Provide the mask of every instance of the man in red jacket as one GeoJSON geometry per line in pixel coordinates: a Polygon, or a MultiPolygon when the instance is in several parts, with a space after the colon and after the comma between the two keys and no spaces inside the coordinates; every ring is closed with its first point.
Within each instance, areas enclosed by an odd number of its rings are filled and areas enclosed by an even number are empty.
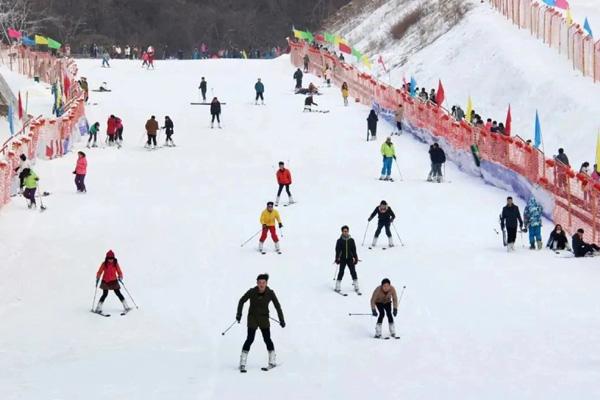
{"type": "Polygon", "coordinates": [[[278,206],[280,198],[281,193],[284,187],[289,198],[288,205],[295,203],[294,202],[292,195],[289,188],[292,182],[291,174],[289,170],[284,167],[284,162],[280,161],[279,164],[279,168],[276,173],[277,183],[278,181],[279,186],[275,203],[275,206],[278,206]]]}

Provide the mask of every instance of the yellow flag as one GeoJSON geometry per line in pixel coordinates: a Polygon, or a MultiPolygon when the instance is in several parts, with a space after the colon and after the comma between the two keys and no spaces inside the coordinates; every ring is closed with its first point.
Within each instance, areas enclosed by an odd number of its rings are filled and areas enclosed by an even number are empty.
{"type": "Polygon", "coordinates": [[[469,95],[468,100],[468,102],[467,102],[465,118],[468,122],[472,122],[471,119],[471,114],[473,110],[473,106],[471,97],[469,95]]]}
{"type": "Polygon", "coordinates": [[[302,39],[304,38],[304,32],[294,29],[293,30],[293,31],[295,38],[302,39]]]}
{"type": "Polygon", "coordinates": [[[35,43],[38,44],[43,45],[47,45],[48,43],[48,42],[47,38],[39,35],[35,35],[35,43]]]}
{"type": "Polygon", "coordinates": [[[337,46],[341,43],[345,45],[349,45],[347,40],[338,35],[335,35],[334,42],[335,45],[337,46]]]}
{"type": "Polygon", "coordinates": [[[597,140],[596,157],[595,161],[596,167],[596,172],[600,173],[600,131],[598,134],[597,140]]]}
{"type": "Polygon", "coordinates": [[[570,8],[569,7],[566,11],[566,16],[568,26],[573,24],[573,19],[570,8]]]}
{"type": "Polygon", "coordinates": [[[368,56],[364,55],[362,58],[362,61],[365,66],[371,70],[372,64],[368,56]]]}

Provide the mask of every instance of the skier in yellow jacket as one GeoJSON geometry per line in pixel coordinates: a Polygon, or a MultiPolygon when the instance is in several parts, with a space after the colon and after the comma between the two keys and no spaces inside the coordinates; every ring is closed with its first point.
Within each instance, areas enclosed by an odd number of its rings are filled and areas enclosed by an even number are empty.
{"type": "Polygon", "coordinates": [[[268,202],[267,207],[261,214],[260,218],[260,222],[262,225],[262,233],[259,240],[259,251],[264,255],[263,245],[267,237],[267,234],[270,232],[272,239],[275,244],[275,248],[278,253],[281,253],[279,245],[279,240],[276,231],[276,222],[278,223],[279,229],[283,227],[280,216],[278,211],[274,209],[274,202],[268,202]]]}

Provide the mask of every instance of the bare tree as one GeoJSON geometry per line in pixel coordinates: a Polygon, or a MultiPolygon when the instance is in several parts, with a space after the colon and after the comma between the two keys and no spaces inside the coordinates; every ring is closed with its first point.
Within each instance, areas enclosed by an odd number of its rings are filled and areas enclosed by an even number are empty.
{"type": "Polygon", "coordinates": [[[8,29],[12,28],[18,31],[35,31],[39,29],[45,24],[56,19],[50,16],[45,16],[39,17],[44,13],[35,12],[31,0],[0,0],[0,33],[10,44],[10,39],[8,35],[8,29]]]}

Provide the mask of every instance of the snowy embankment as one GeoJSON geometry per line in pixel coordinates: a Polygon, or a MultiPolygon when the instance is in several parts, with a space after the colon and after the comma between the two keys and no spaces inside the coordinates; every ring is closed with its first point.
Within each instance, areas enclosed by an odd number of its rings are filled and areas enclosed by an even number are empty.
{"type": "MultiPolygon", "coordinates": [[[[475,109],[482,117],[504,122],[509,103],[512,109],[513,133],[527,139],[533,139],[535,111],[539,109],[545,153],[549,157],[556,154],[559,147],[564,147],[573,167],[578,170],[583,161],[594,162],[596,139],[600,125],[597,116],[597,106],[600,102],[600,85],[573,70],[569,60],[530,35],[527,30],[519,30],[486,2],[470,1],[471,9],[458,24],[429,45],[413,53],[415,40],[410,39],[424,28],[420,24],[429,24],[425,18],[406,33],[407,40],[393,41],[388,28],[417,6],[413,3],[389,13],[381,13],[376,10],[357,17],[363,22],[357,25],[351,21],[339,27],[361,51],[366,51],[375,60],[380,53],[388,65],[394,67],[391,73],[392,84],[399,88],[404,77],[407,81],[414,75],[418,86],[437,89],[438,79],[442,80],[446,95],[445,108],[457,104],[466,109],[467,98],[471,95],[475,109]],[[373,38],[385,44],[375,50],[368,47],[373,38]],[[400,65],[407,58],[407,62],[400,65]]],[[[593,0],[581,5],[573,4],[575,14],[584,9],[583,13],[600,14],[600,6],[593,0]]],[[[388,76],[377,65],[372,71],[384,81],[388,81],[388,76]]],[[[380,7],[384,11],[396,1],[390,0],[380,7]]],[[[583,24],[583,17],[579,18],[577,13],[574,18],[583,24]]]]}
{"type": "MultiPolygon", "coordinates": [[[[87,195],[77,195],[73,183],[74,153],[55,160],[38,162],[41,189],[51,192],[45,213],[27,210],[21,197],[2,209],[0,216],[0,251],[2,255],[0,290],[0,397],[4,400],[85,399],[243,399],[286,398],[494,399],[593,398],[600,396],[598,363],[600,322],[597,260],[558,259],[551,251],[531,252],[518,243],[516,254],[507,255],[496,232],[498,215],[508,193],[488,186],[448,165],[445,170],[452,183],[431,184],[424,181],[430,166],[426,147],[409,136],[394,137],[404,181],[391,183],[377,181],[381,165],[379,147],[391,129],[382,123],[377,142],[364,142],[367,108],[356,103],[345,109],[338,88],[325,88],[317,101],[329,114],[302,113],[303,97],[292,94],[292,68],[286,56],[273,61],[215,60],[192,62],[158,62],[155,72],[140,69],[138,62],[114,61],[111,69],[101,69],[98,61],[77,61],[91,88],[107,80],[113,93],[91,93],[90,122],[100,121],[102,133],[109,113],[123,118],[125,147],[88,149],[87,195]],[[270,285],[277,293],[286,316],[287,328],[271,327],[281,366],[265,374],[257,368],[267,361],[263,342],[258,336],[250,353],[247,375],[236,370],[246,325],[235,326],[225,337],[219,333],[234,320],[238,299],[261,272],[271,273],[270,285]],[[406,246],[382,251],[359,247],[358,273],[364,296],[338,297],[332,290],[334,247],[341,225],[348,224],[359,245],[371,211],[384,198],[397,214],[396,225],[406,246]],[[243,248],[239,245],[260,228],[258,218],[267,200],[273,200],[276,188],[273,168],[280,159],[291,167],[296,205],[281,208],[283,254],[258,255],[255,240],[243,248]],[[114,316],[105,319],[90,313],[96,270],[107,249],[114,249],[124,271],[126,284],[140,307],[122,318],[118,314],[119,305],[112,293],[104,308],[114,316]],[[368,312],[371,290],[386,276],[399,288],[407,286],[396,323],[401,341],[373,340],[375,320],[368,316],[348,317],[349,312],[368,312]],[[177,147],[148,151],[142,147],[144,121],[151,115],[173,118],[177,147]],[[200,76],[208,77],[209,92],[223,100],[223,130],[210,130],[207,106],[192,106],[200,76]],[[266,86],[266,106],[253,106],[253,84],[261,76],[266,86]]],[[[346,272],[342,289],[350,291],[350,278],[346,272]]],[[[371,222],[367,241],[375,228],[371,222]]]]}

